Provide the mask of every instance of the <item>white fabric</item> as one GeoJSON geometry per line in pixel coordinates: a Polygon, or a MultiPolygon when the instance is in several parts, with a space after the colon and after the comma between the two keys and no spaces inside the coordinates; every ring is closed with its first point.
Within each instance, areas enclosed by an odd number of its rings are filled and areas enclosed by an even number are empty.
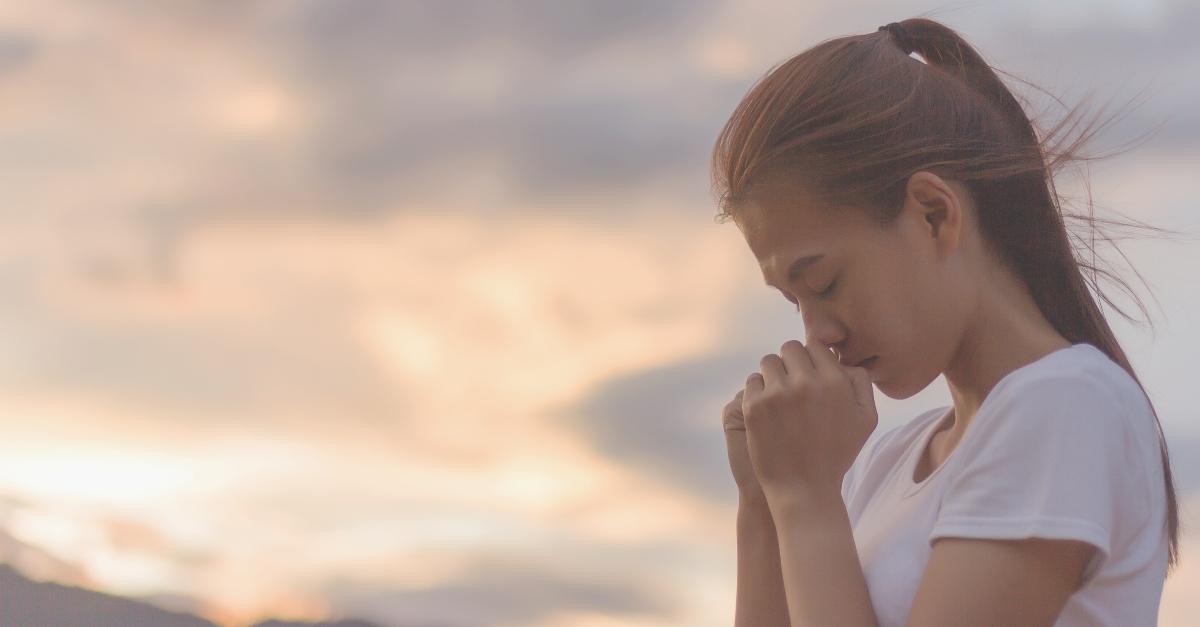
{"type": "Polygon", "coordinates": [[[867,445],[845,477],[843,492],[874,609],[881,627],[903,627],[935,540],[945,537],[993,539],[1047,538],[1081,540],[1099,549],[1085,571],[1085,584],[1070,597],[1056,625],[1060,627],[1154,627],[1167,565],[1165,490],[1157,432],[1150,404],[1129,374],[1091,345],[1079,344],[1054,352],[1005,376],[990,392],[957,447],[944,463],[919,484],[913,481],[915,467],[927,443],[949,408],[929,411],[867,445]]]}

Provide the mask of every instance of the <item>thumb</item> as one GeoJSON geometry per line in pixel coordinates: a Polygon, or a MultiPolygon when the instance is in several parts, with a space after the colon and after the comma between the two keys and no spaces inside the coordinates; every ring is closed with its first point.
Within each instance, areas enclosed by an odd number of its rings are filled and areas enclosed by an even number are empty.
{"type": "Polygon", "coordinates": [[[851,386],[856,404],[861,408],[868,411],[873,415],[877,413],[874,398],[874,389],[871,383],[869,374],[864,368],[850,368],[848,373],[850,377],[851,386]]]}

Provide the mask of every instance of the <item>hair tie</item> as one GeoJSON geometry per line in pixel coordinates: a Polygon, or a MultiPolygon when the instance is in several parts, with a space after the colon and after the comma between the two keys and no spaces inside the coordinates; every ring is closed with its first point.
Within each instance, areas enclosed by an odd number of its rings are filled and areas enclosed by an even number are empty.
{"type": "Polygon", "coordinates": [[[879,31],[887,31],[893,38],[905,55],[910,55],[915,49],[907,32],[901,24],[894,22],[878,28],[879,31]]]}

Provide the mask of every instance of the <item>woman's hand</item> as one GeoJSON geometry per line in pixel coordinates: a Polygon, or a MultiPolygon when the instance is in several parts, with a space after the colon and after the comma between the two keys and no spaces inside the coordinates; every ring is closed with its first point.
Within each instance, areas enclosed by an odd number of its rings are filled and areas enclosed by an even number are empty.
{"type": "MultiPolygon", "coordinates": [[[[767,355],[760,361],[760,372],[750,375],[742,399],[742,415],[753,474],[774,511],[776,502],[801,497],[840,495],[842,479],[876,425],[878,420],[869,376],[864,369],[843,367],[827,347],[816,345],[807,348],[798,341],[788,341],[777,355],[767,355]]],[[[727,425],[726,432],[728,443],[730,431],[727,425]]],[[[740,471],[735,467],[735,480],[740,471]]]]}
{"type": "Polygon", "coordinates": [[[741,498],[745,503],[766,506],[766,501],[762,488],[755,474],[748,450],[746,429],[743,414],[743,404],[744,390],[742,390],[723,408],[722,419],[730,467],[741,498]]]}

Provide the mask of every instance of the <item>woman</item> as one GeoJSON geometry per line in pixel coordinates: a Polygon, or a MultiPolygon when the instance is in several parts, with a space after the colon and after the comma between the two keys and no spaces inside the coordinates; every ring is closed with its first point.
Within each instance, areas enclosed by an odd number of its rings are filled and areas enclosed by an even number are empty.
{"type": "Polygon", "coordinates": [[[1155,414],[1093,296],[1073,254],[1050,176],[1052,161],[1019,103],[982,58],[953,31],[931,20],[912,19],[866,35],[827,41],[779,65],[750,91],[726,125],[714,152],[714,173],[723,215],[739,225],[769,284],[798,306],[808,337],[764,358],[723,414],[730,461],[739,490],[737,626],[1153,626],[1166,569],[1176,556],[1177,512],[1167,455],[1155,414]],[[893,398],[909,398],[940,375],[946,376],[954,406],[928,412],[864,447],[877,422],[871,385],[893,398]]]}

